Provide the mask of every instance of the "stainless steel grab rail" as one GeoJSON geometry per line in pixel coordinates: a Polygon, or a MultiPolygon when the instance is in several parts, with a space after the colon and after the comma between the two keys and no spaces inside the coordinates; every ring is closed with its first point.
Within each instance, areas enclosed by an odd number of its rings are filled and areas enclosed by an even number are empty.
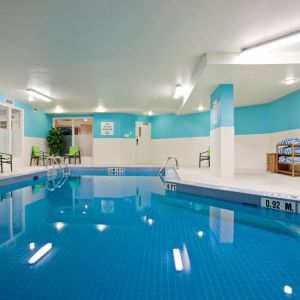
{"type": "Polygon", "coordinates": [[[49,156],[46,160],[45,164],[47,169],[48,167],[48,161],[51,163],[52,167],[47,173],[48,179],[47,184],[46,182],[46,187],[49,191],[53,191],[58,188],[59,189],[63,186],[70,175],[70,170],[68,166],[65,163],[61,162],[61,158],[59,157],[49,156]],[[57,165],[62,172],[62,177],[56,184],[55,180],[57,179],[57,172],[55,167],[55,163],[57,165]],[[48,182],[52,182],[52,187],[49,186],[48,182]]]}
{"type": "Polygon", "coordinates": [[[171,161],[172,159],[174,160],[176,165],[176,169],[180,168],[179,167],[178,161],[177,158],[173,157],[168,157],[161,168],[160,169],[158,173],[159,177],[161,175],[163,170],[166,166],[170,159],[171,161]]]}

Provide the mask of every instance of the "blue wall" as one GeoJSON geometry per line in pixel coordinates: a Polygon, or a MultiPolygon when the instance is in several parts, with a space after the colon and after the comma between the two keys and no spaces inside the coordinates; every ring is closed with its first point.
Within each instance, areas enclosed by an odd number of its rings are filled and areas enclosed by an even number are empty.
{"type": "Polygon", "coordinates": [[[171,114],[161,115],[152,117],[152,139],[169,138],[194,137],[205,136],[210,136],[210,116],[209,112],[204,112],[202,113],[197,113],[185,115],[181,115],[171,114]]]}
{"type": "MultiPolygon", "coordinates": [[[[234,119],[235,133],[236,135],[259,134],[265,134],[282,131],[296,129],[300,129],[300,90],[297,91],[266,104],[240,107],[234,108],[234,119]]],[[[208,112],[197,113],[186,115],[167,114],[153,117],[152,122],[152,138],[170,138],[193,137],[209,136],[209,125],[210,121],[208,112]]]]}
{"type": "MultiPolygon", "coordinates": [[[[210,132],[210,112],[195,113],[186,115],[166,114],[152,117],[121,113],[72,114],[53,114],[47,115],[41,107],[39,112],[32,112],[32,105],[19,101],[15,101],[15,107],[20,108],[24,110],[25,136],[30,137],[46,138],[54,117],[94,117],[94,138],[126,138],[128,134],[130,138],[135,138],[135,121],[152,122],[152,139],[169,138],[196,137],[209,136],[210,132]],[[113,136],[101,136],[101,131],[100,122],[114,121],[115,133],[113,136]]],[[[250,106],[240,107],[234,109],[234,117],[235,133],[238,135],[255,134],[265,134],[275,132],[300,128],[300,90],[292,93],[266,104],[250,106]]],[[[0,102],[5,103],[5,97],[0,94],[0,102]]]]}
{"type": "MultiPolygon", "coordinates": [[[[45,138],[47,136],[49,129],[51,125],[49,117],[46,115],[43,108],[42,109],[41,107],[39,112],[33,112],[33,106],[29,104],[19,101],[15,100],[14,102],[14,106],[12,107],[19,108],[20,108],[24,110],[24,136],[29,137],[45,138]]],[[[0,95],[0,103],[5,103],[5,101],[6,97],[4,95],[0,95]]]]}

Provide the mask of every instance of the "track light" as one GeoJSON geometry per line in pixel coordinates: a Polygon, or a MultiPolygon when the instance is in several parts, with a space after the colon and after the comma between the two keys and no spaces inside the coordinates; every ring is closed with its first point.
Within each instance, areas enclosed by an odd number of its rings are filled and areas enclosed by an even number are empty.
{"type": "Polygon", "coordinates": [[[258,43],[248,47],[242,48],[241,53],[249,52],[253,50],[270,50],[285,46],[296,43],[300,41],[300,30],[293,32],[274,38],[258,43]]]}
{"type": "Polygon", "coordinates": [[[27,89],[28,94],[31,96],[39,99],[46,102],[51,102],[52,100],[53,99],[43,94],[32,89],[27,89]]]}

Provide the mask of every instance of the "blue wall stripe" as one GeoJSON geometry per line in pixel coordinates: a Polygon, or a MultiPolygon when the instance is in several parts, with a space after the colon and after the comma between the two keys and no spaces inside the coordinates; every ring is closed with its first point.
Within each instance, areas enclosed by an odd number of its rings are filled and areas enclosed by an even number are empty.
{"type": "MultiPolygon", "coordinates": [[[[130,138],[135,138],[135,121],[152,122],[152,139],[195,137],[204,137],[210,135],[210,112],[195,113],[184,115],[168,114],[149,117],[123,113],[107,113],[85,114],[45,114],[44,109],[41,107],[39,112],[33,112],[31,104],[26,103],[19,101],[15,101],[15,107],[20,108],[24,110],[24,121],[25,125],[24,132],[26,137],[31,137],[46,138],[54,117],[83,117],[93,117],[94,121],[94,138],[125,138],[128,134],[130,138]],[[100,122],[113,121],[115,124],[115,134],[112,136],[101,136],[100,122]]],[[[236,135],[258,134],[265,134],[287,130],[300,129],[300,89],[294,92],[266,104],[240,107],[234,108],[234,122],[236,135]]],[[[5,96],[0,94],[0,103],[5,103],[5,96]]]]}
{"type": "Polygon", "coordinates": [[[193,137],[210,136],[210,112],[204,112],[202,113],[197,113],[184,115],[168,114],[164,115],[160,115],[152,117],[152,139],[173,138],[193,137]]]}

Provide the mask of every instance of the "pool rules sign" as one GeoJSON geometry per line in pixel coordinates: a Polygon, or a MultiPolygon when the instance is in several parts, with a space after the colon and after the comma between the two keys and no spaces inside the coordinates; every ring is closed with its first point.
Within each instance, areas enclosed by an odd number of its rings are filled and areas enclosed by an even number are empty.
{"type": "Polygon", "coordinates": [[[101,122],[101,135],[104,136],[110,136],[114,135],[114,122],[101,122]]]}

